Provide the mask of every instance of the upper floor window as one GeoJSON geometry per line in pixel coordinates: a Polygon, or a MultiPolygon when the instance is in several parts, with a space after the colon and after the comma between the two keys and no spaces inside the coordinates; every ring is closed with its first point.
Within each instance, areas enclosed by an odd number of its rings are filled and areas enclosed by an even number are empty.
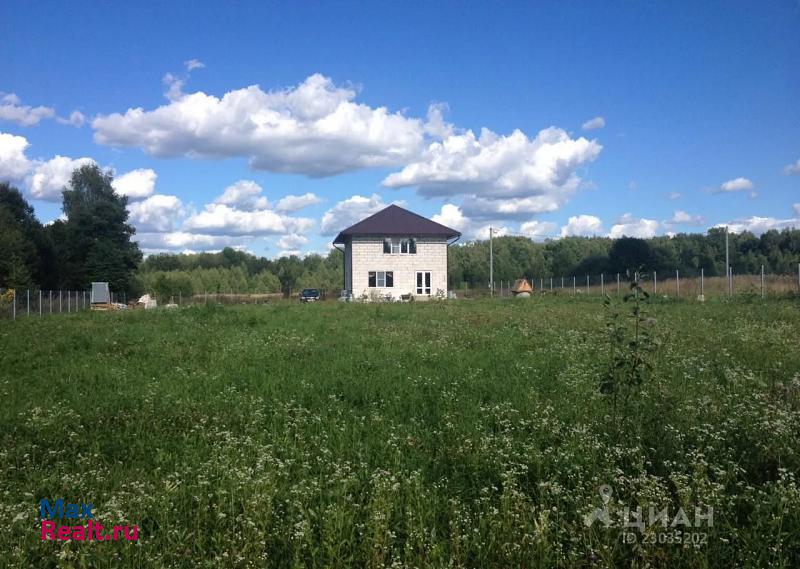
{"type": "Polygon", "coordinates": [[[412,238],[406,239],[384,239],[383,250],[384,254],[416,254],[417,251],[416,246],[416,239],[412,238]]]}

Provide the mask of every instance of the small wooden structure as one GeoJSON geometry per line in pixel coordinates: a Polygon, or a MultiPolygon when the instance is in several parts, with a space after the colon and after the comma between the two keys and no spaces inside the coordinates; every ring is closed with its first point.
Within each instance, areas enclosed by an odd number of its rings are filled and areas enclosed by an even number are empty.
{"type": "Polygon", "coordinates": [[[515,283],[511,290],[515,297],[525,298],[530,296],[533,291],[532,287],[528,281],[524,278],[515,281],[515,283]]]}
{"type": "Polygon", "coordinates": [[[103,311],[110,310],[114,310],[115,308],[111,301],[111,297],[109,289],[109,284],[106,282],[92,282],[91,296],[90,300],[91,304],[91,310],[99,310],[103,311]]]}

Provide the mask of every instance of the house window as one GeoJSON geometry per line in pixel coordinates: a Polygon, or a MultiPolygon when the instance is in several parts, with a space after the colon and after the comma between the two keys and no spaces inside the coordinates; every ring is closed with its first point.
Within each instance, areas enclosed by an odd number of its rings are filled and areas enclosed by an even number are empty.
{"type": "Polygon", "coordinates": [[[393,271],[370,271],[368,274],[368,287],[373,288],[393,288],[393,271]]]}
{"type": "Polygon", "coordinates": [[[416,239],[410,238],[408,239],[385,239],[383,245],[383,250],[384,254],[416,254],[416,239]]]}
{"type": "Polygon", "coordinates": [[[416,295],[431,295],[431,272],[427,271],[417,271],[416,274],[416,295]]]}

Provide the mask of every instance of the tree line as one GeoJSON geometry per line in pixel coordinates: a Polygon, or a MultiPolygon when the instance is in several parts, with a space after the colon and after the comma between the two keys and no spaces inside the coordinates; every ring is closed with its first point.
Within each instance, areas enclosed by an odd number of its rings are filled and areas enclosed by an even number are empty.
{"type": "MultiPolygon", "coordinates": [[[[341,251],[333,249],[326,255],[289,256],[273,260],[229,248],[214,253],[149,255],[145,259],[133,238],[135,230],[128,222],[127,197],[114,193],[111,174],[92,164],[76,169],[63,193],[63,218],[43,226],[19,190],[6,183],[0,184],[0,288],[33,288],[86,290],[92,281],[107,281],[115,292],[136,296],[148,292],[163,297],[209,293],[287,293],[308,287],[338,292],[343,286],[343,259],[341,251]]],[[[707,276],[725,275],[725,229],[712,227],[706,234],[682,234],[644,239],[634,238],[572,237],[536,242],[524,237],[508,236],[493,239],[494,281],[511,281],[521,277],[544,278],[623,273],[635,268],[669,274],[677,269],[685,276],[698,276],[702,268],[707,276]]],[[[736,274],[759,273],[763,264],[766,273],[796,273],[800,257],[800,229],[770,230],[758,236],[748,232],[728,235],[731,266],[736,274]]],[[[489,241],[475,241],[449,246],[448,280],[451,287],[487,287],[489,280],[489,241]]]]}
{"type": "MultiPolygon", "coordinates": [[[[725,275],[725,228],[712,228],[705,234],[681,234],[644,239],[628,237],[614,239],[603,237],[567,237],[537,243],[527,238],[512,236],[495,238],[492,243],[495,281],[512,281],[520,277],[537,278],[563,277],[620,273],[624,275],[631,270],[655,271],[666,275],[678,270],[685,276],[699,276],[702,268],[706,276],[725,275]]],[[[768,230],[759,236],[746,232],[728,235],[730,263],[735,274],[758,274],[763,266],[767,274],[795,274],[800,262],[800,229],[768,230]]],[[[449,247],[448,277],[451,288],[462,286],[485,287],[489,281],[490,250],[488,241],[477,241],[449,247]]]]}
{"type": "Polygon", "coordinates": [[[135,278],[138,290],[155,294],[160,298],[187,296],[206,293],[289,293],[302,288],[317,288],[328,291],[339,291],[343,285],[343,257],[341,252],[334,249],[326,256],[312,254],[302,257],[296,256],[282,257],[272,260],[229,248],[216,253],[180,254],[160,254],[148,256],[141,264],[135,278]]]}
{"type": "Polygon", "coordinates": [[[73,172],[68,187],[64,188],[62,205],[63,217],[45,225],[36,219],[33,209],[18,189],[7,183],[0,183],[0,288],[31,288],[85,290],[92,281],[108,281],[112,290],[120,292],[132,290],[134,273],[142,260],[142,254],[137,244],[132,240],[135,230],[128,222],[127,197],[118,195],[112,187],[113,178],[110,172],[105,172],[95,165],[85,165],[73,172]]]}

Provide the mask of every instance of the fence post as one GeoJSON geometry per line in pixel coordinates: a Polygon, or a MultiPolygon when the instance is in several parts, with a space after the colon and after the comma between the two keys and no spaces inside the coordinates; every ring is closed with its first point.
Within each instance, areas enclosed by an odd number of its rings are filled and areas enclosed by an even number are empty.
{"type": "Polygon", "coordinates": [[[676,269],[676,295],[679,299],[680,295],[680,286],[679,271],[680,270],[676,269]]]}
{"type": "Polygon", "coordinates": [[[601,295],[604,295],[604,273],[601,272],[601,295]]]}
{"type": "Polygon", "coordinates": [[[563,291],[564,287],[564,278],[565,277],[561,276],[561,288],[563,291]]]}
{"type": "Polygon", "coordinates": [[[62,311],[62,292],[63,291],[59,290],[59,313],[63,312],[62,311]]]}
{"type": "Polygon", "coordinates": [[[573,295],[576,295],[576,278],[577,277],[573,276],[573,295]]]}
{"type": "Polygon", "coordinates": [[[182,290],[179,289],[179,301],[178,305],[181,306],[182,302],[182,290]]]}
{"type": "Polygon", "coordinates": [[[703,299],[704,301],[704,268],[701,268],[701,296],[703,299]]]}
{"type": "Polygon", "coordinates": [[[42,313],[42,292],[40,288],[39,293],[39,315],[41,319],[42,313]]]}
{"type": "Polygon", "coordinates": [[[654,297],[657,293],[657,273],[654,269],[653,278],[654,289],[653,293],[654,297]]]}
{"type": "Polygon", "coordinates": [[[553,289],[553,280],[551,276],[550,278],[550,290],[552,293],[553,289]]]}
{"type": "Polygon", "coordinates": [[[586,275],[586,287],[587,297],[589,294],[589,275],[586,275]]]}
{"type": "Polygon", "coordinates": [[[542,291],[544,290],[543,283],[543,278],[540,278],[540,291],[542,291]]]}
{"type": "Polygon", "coordinates": [[[620,280],[619,273],[616,274],[617,296],[619,296],[620,292],[620,280]]]}
{"type": "Polygon", "coordinates": [[[49,310],[49,314],[52,314],[52,290],[51,290],[49,291],[48,292],[48,298],[49,310]]]}

